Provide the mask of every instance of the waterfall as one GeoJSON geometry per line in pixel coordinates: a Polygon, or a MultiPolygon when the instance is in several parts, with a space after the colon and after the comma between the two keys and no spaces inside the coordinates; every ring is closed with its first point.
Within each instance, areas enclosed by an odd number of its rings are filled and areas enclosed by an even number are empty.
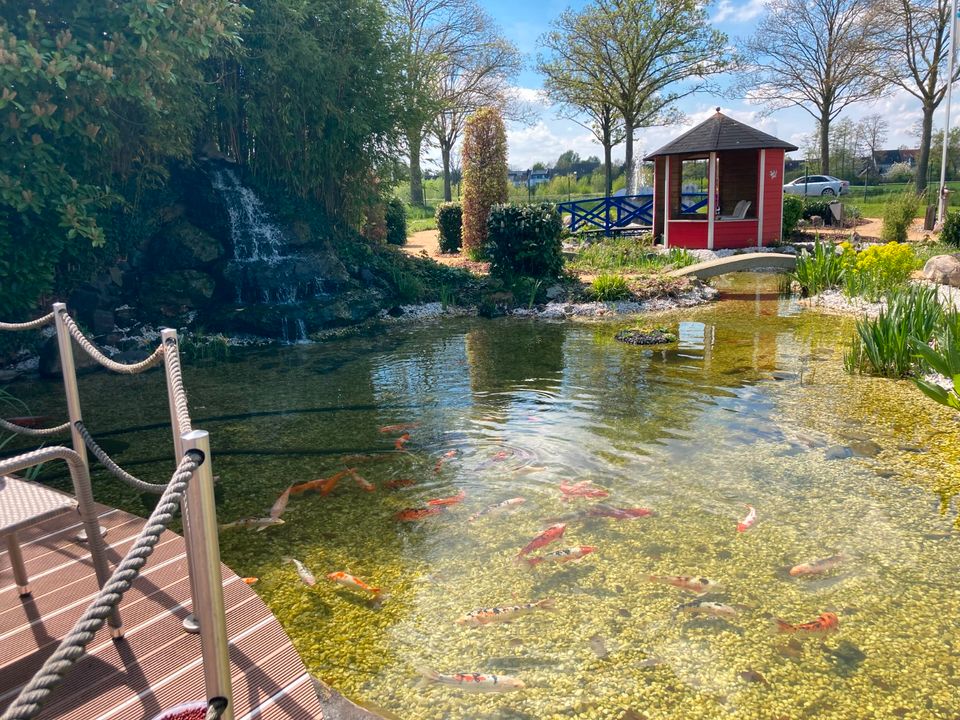
{"type": "Polygon", "coordinates": [[[282,259],[281,251],[283,242],[283,233],[270,219],[269,215],[254,192],[242,184],[232,169],[226,168],[219,168],[211,172],[212,185],[220,194],[223,199],[229,215],[235,260],[239,262],[262,261],[274,263],[282,259]]]}

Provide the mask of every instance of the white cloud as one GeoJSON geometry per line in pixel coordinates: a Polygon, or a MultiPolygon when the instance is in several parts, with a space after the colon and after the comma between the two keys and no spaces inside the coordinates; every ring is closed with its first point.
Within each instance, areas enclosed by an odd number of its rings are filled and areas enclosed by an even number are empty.
{"type": "Polygon", "coordinates": [[[712,19],[713,23],[717,24],[729,21],[732,22],[748,22],[756,18],[764,11],[766,4],[766,0],[747,0],[739,5],[730,0],[720,0],[712,19]]]}

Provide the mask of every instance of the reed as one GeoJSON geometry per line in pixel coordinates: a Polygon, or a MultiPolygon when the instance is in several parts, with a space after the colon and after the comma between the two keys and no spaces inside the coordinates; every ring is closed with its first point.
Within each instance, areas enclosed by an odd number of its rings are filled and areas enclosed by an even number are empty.
{"type": "Polygon", "coordinates": [[[843,282],[844,268],[842,255],[838,254],[831,243],[823,243],[818,239],[815,243],[812,254],[804,250],[797,258],[795,270],[791,276],[800,286],[804,296],[816,295],[825,290],[839,286],[843,282]]]}

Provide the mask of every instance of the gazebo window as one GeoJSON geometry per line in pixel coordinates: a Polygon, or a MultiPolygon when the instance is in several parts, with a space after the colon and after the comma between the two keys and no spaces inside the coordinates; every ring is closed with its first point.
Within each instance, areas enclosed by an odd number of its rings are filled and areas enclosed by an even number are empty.
{"type": "Polygon", "coordinates": [[[745,218],[756,218],[758,207],[758,184],[759,150],[746,150],[744,151],[724,153],[722,162],[718,162],[718,187],[719,217],[733,216],[738,202],[745,201],[750,203],[745,218]]]}
{"type": "Polygon", "coordinates": [[[708,185],[708,172],[709,162],[707,157],[693,157],[682,159],[681,163],[680,184],[680,193],[676,199],[677,205],[673,216],[692,219],[702,219],[706,218],[708,210],[706,205],[694,211],[682,211],[681,209],[685,204],[688,208],[691,204],[690,198],[683,199],[682,195],[696,193],[706,193],[708,185]]]}

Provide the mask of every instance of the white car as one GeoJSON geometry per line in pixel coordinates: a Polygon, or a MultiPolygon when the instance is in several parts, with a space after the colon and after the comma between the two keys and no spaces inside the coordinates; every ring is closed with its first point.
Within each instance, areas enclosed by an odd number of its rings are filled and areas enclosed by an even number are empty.
{"type": "Polygon", "coordinates": [[[783,186],[783,193],[790,194],[812,196],[837,196],[849,193],[849,182],[827,175],[813,175],[809,176],[802,176],[783,186]]]}

